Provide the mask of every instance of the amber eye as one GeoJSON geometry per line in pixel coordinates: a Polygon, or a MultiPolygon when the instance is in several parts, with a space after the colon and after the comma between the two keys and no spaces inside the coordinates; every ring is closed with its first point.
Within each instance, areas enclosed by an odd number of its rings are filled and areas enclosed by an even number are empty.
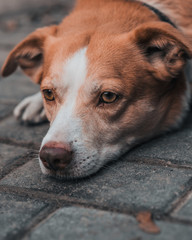
{"type": "Polygon", "coordinates": [[[106,92],[108,91],[104,92],[103,92],[100,97],[100,102],[107,103],[113,103],[118,97],[118,95],[112,92],[106,92]]]}
{"type": "Polygon", "coordinates": [[[51,101],[55,100],[54,95],[52,91],[53,90],[48,89],[44,89],[43,92],[44,96],[47,101],[51,101]]]}

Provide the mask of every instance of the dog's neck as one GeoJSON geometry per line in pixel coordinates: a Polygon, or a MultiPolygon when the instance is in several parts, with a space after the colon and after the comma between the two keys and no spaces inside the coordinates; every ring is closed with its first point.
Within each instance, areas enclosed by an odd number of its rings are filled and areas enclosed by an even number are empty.
{"type": "Polygon", "coordinates": [[[177,28],[177,26],[170,20],[168,16],[167,16],[159,10],[152,6],[145,3],[143,3],[141,2],[142,5],[146,7],[152,11],[158,16],[161,21],[166,22],[170,24],[175,28],[177,28]]]}

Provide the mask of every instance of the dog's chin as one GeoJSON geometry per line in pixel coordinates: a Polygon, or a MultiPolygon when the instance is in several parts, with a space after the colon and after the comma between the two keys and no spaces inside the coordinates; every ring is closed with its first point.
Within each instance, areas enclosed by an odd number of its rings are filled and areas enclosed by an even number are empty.
{"type": "Polygon", "coordinates": [[[45,167],[41,161],[40,159],[39,161],[41,170],[44,175],[48,177],[55,178],[61,180],[67,180],[80,179],[88,177],[91,175],[92,175],[99,171],[98,170],[102,168],[102,166],[92,166],[92,168],[84,170],[85,169],[67,168],[64,170],[53,170],[45,167]]]}

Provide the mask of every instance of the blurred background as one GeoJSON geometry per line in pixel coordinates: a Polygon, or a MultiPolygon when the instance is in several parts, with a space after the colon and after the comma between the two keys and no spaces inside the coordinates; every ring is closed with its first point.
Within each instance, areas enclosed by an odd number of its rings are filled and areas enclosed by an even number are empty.
{"type": "Polygon", "coordinates": [[[50,7],[55,5],[70,6],[72,5],[74,1],[72,0],[34,0],[26,1],[28,0],[0,0],[0,14],[5,14],[8,12],[12,12],[24,10],[29,10],[41,7],[50,7]]]}
{"type": "MultiPolygon", "coordinates": [[[[21,41],[30,33],[37,29],[37,28],[53,24],[57,24],[61,22],[63,18],[67,15],[72,8],[75,0],[29,0],[0,0],[0,70],[9,53],[13,48],[17,44],[21,41]]],[[[7,78],[2,78],[0,75],[0,119],[7,117],[8,115],[12,115],[12,112],[15,106],[25,97],[37,92],[39,90],[39,86],[34,84],[18,69],[15,73],[7,78]]]]}
{"type": "Polygon", "coordinates": [[[23,0],[0,0],[0,26],[1,30],[8,31],[16,31],[19,27],[29,28],[29,31],[37,26],[42,26],[52,24],[59,23],[62,19],[69,11],[72,7],[75,1],[71,0],[29,0],[31,1],[23,0]]]}

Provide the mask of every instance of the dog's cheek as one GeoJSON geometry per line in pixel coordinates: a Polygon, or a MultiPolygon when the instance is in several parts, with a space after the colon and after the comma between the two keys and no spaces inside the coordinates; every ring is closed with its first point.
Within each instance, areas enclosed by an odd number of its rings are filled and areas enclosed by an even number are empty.
{"type": "Polygon", "coordinates": [[[105,118],[98,114],[99,115],[93,113],[88,116],[89,117],[84,118],[83,123],[83,135],[88,139],[92,146],[96,149],[98,149],[98,152],[112,141],[114,137],[116,126],[115,129],[111,125],[106,117],[105,118]]]}

